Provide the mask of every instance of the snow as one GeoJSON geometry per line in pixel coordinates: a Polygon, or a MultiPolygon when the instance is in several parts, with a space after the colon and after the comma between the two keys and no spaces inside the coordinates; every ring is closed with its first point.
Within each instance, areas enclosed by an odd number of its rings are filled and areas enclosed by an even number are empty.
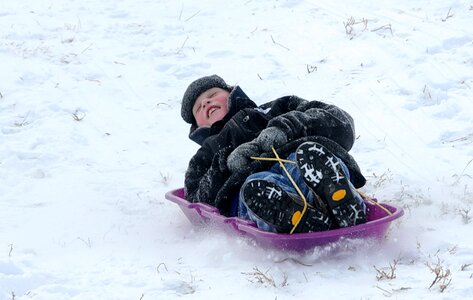
{"type": "Polygon", "coordinates": [[[322,1],[230,1],[53,1],[1,1],[0,20],[0,299],[313,299],[466,299],[473,294],[473,178],[473,70],[473,7],[470,1],[322,1]],[[362,191],[383,201],[403,207],[406,214],[393,224],[383,242],[367,240],[341,242],[297,254],[256,247],[251,242],[210,228],[194,228],[175,204],[164,199],[165,192],[182,186],[187,163],[198,147],[187,138],[189,126],[180,119],[180,101],[186,87],[194,78],[217,73],[231,84],[239,84],[248,95],[260,104],[287,94],[334,103],[349,112],[355,119],[358,138],[352,152],[369,181],[362,191]]]}

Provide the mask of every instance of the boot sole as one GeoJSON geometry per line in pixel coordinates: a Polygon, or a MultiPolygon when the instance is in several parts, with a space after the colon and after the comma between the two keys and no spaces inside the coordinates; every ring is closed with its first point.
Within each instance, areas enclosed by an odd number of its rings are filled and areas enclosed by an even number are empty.
{"type": "Polygon", "coordinates": [[[366,219],[364,204],[356,200],[354,192],[350,185],[348,178],[345,175],[338,160],[330,151],[320,144],[312,142],[307,142],[299,146],[296,152],[296,159],[299,168],[307,185],[324,200],[332,212],[335,219],[340,227],[346,227],[364,223],[366,219]]]}
{"type": "Polygon", "coordinates": [[[332,222],[328,216],[310,207],[306,211],[302,217],[303,206],[291,198],[287,193],[274,183],[262,180],[253,180],[246,183],[243,192],[245,202],[248,208],[260,218],[275,228],[279,233],[289,233],[296,224],[299,219],[302,219],[294,232],[308,232],[321,231],[330,229],[332,222]]]}

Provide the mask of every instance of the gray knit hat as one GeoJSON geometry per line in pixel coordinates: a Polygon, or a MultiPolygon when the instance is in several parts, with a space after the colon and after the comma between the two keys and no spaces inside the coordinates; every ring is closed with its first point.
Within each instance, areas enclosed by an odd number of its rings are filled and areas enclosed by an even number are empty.
{"type": "Polygon", "coordinates": [[[196,100],[201,94],[209,89],[216,87],[221,88],[230,92],[233,87],[228,85],[222,78],[217,75],[212,75],[197,79],[190,84],[184,94],[182,101],[181,111],[181,115],[184,121],[191,124],[195,123],[195,120],[192,111],[194,104],[196,100]]]}

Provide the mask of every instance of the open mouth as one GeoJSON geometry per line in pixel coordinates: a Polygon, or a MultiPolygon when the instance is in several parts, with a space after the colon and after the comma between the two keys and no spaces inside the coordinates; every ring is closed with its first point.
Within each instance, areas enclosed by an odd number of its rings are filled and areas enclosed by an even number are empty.
{"type": "Polygon", "coordinates": [[[207,118],[211,118],[210,117],[215,111],[219,109],[219,107],[215,106],[213,106],[209,108],[207,112],[207,118]]]}

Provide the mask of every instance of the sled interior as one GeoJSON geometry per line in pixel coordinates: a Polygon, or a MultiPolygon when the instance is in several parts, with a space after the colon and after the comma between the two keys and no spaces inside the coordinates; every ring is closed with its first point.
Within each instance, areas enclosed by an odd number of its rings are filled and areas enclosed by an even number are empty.
{"type": "Polygon", "coordinates": [[[359,225],[350,227],[318,232],[290,234],[285,234],[268,232],[258,229],[253,221],[246,220],[235,217],[226,217],[220,214],[217,208],[204,203],[190,203],[185,198],[184,188],[180,188],[167,192],[165,198],[179,205],[182,211],[192,224],[197,225],[212,225],[234,234],[238,234],[252,239],[261,246],[286,250],[300,251],[327,244],[343,238],[373,238],[382,239],[392,221],[402,216],[404,212],[401,208],[388,204],[379,203],[392,214],[389,214],[377,205],[367,202],[367,222],[359,225]]]}

